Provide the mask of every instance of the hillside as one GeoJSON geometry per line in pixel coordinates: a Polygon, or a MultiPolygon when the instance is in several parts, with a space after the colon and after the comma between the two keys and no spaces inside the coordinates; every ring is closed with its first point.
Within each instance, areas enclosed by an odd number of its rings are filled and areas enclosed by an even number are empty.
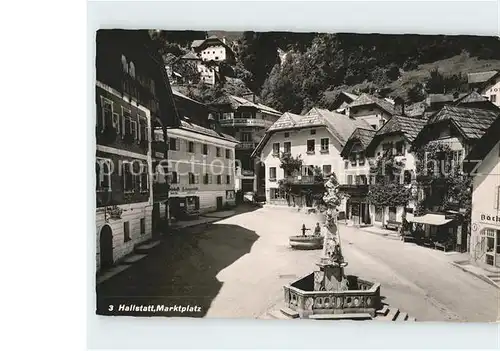
{"type": "MultiPolygon", "coordinates": [[[[300,113],[315,105],[328,109],[338,93],[343,90],[360,93],[366,92],[383,97],[401,97],[409,103],[422,101],[428,93],[450,93],[466,89],[466,73],[490,70],[500,70],[500,47],[498,38],[473,36],[352,34],[348,33],[329,34],[315,33],[269,32],[240,32],[208,31],[182,34],[178,32],[163,35],[165,47],[177,56],[186,51],[186,38],[198,37],[202,34],[224,37],[231,42],[238,39],[239,44],[237,62],[230,67],[224,67],[227,76],[242,79],[248,88],[257,94],[262,102],[278,110],[300,113]],[[175,44],[182,49],[176,53],[175,44]]],[[[202,95],[204,101],[224,90],[224,86],[210,88],[192,87],[190,96],[202,95]]]]}

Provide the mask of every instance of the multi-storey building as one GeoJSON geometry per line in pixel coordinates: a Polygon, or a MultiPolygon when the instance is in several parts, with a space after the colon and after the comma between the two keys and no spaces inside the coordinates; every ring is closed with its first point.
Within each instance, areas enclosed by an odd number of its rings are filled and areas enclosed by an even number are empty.
{"type": "Polygon", "coordinates": [[[251,156],[258,157],[265,166],[265,185],[266,199],[267,203],[288,204],[293,203],[298,206],[313,206],[312,192],[302,191],[317,185],[324,186],[322,181],[317,184],[315,170],[321,170],[322,176],[328,176],[334,174],[339,182],[344,178],[343,163],[340,153],[349,137],[357,127],[371,128],[368,124],[362,120],[350,118],[345,115],[317,108],[313,108],[304,116],[287,113],[283,114],[269,129],[251,156]],[[280,168],[281,162],[280,158],[283,153],[296,157],[300,156],[303,162],[303,167],[299,174],[285,174],[284,170],[280,168]],[[305,194],[296,196],[289,194],[284,194],[279,187],[280,179],[287,179],[288,183],[298,188],[297,194],[305,194]]]}
{"type": "Polygon", "coordinates": [[[445,174],[443,170],[447,170],[450,166],[462,164],[463,159],[478,142],[485,132],[499,116],[500,110],[492,110],[446,105],[441,110],[430,117],[427,123],[420,131],[412,144],[412,149],[417,153],[419,149],[426,150],[430,145],[436,152],[425,151],[425,160],[423,164],[426,168],[422,174],[417,173],[418,197],[419,207],[422,207],[423,214],[407,217],[408,221],[422,225],[426,237],[435,237],[439,234],[442,240],[452,240],[454,248],[459,251],[464,251],[468,249],[469,224],[463,222],[463,218],[457,213],[461,212],[460,204],[455,201],[449,191],[448,180],[451,174],[445,174]],[[427,164],[432,160],[438,160],[437,167],[427,164]],[[439,145],[445,145],[447,151],[440,151],[439,145]]]}
{"type": "Polygon", "coordinates": [[[219,111],[216,115],[218,123],[223,131],[237,139],[238,143],[236,146],[236,189],[245,192],[263,192],[263,183],[258,182],[263,178],[263,169],[260,168],[260,163],[251,157],[253,151],[265,134],[266,130],[282,116],[280,112],[262,104],[232,95],[227,94],[210,104],[219,111]]]}
{"type": "Polygon", "coordinates": [[[467,156],[464,162],[464,171],[473,177],[472,190],[471,232],[469,252],[472,259],[477,262],[500,267],[500,118],[497,118],[476,145],[467,156]]]}
{"type": "Polygon", "coordinates": [[[344,161],[344,169],[345,179],[341,180],[341,184],[340,189],[349,195],[346,205],[346,219],[351,220],[353,224],[372,224],[369,208],[369,203],[367,198],[370,175],[370,164],[366,154],[366,149],[375,135],[376,131],[370,128],[356,128],[347,141],[340,154],[344,161]]]}
{"type": "Polygon", "coordinates": [[[367,94],[363,94],[343,108],[345,108],[345,113],[350,117],[366,121],[374,130],[378,130],[392,115],[396,114],[393,103],[384,99],[381,99],[367,94]]]}
{"type": "Polygon", "coordinates": [[[477,90],[480,94],[484,96],[497,106],[500,106],[500,72],[496,71],[489,71],[485,72],[472,73],[468,74],[468,84],[470,89],[477,90]]]}
{"type": "Polygon", "coordinates": [[[153,237],[153,192],[150,174],[152,174],[152,155],[158,151],[152,148],[151,137],[153,128],[176,124],[178,120],[167,76],[147,31],[107,30],[99,30],[96,39],[96,86],[95,90],[96,112],[96,189],[97,271],[106,268],[122,258],[133,250],[135,245],[153,237]]]}
{"type": "Polygon", "coordinates": [[[182,118],[180,127],[174,128],[168,128],[168,155],[170,188],[169,193],[169,219],[181,219],[196,214],[218,210],[228,205],[231,206],[235,205],[235,183],[234,160],[236,140],[232,137],[217,131],[214,122],[211,129],[193,123],[187,118],[182,118]]]}
{"type": "Polygon", "coordinates": [[[196,40],[192,42],[191,49],[204,61],[226,61],[233,62],[235,58],[234,52],[232,50],[225,42],[214,35],[207,38],[203,40],[196,40]]]}
{"type": "MultiPolygon", "coordinates": [[[[383,127],[376,132],[366,149],[366,156],[377,162],[388,162],[392,158],[401,165],[395,174],[386,174],[392,178],[388,180],[402,185],[414,192],[416,191],[416,172],[415,157],[411,150],[411,145],[426,123],[425,120],[403,116],[395,115],[385,123],[383,127]]],[[[406,204],[395,204],[391,206],[383,206],[374,204],[370,204],[369,213],[370,223],[376,225],[387,227],[391,226],[399,228],[402,225],[404,212],[413,212],[415,204],[411,198],[406,204]]],[[[376,181],[377,175],[372,175],[370,181],[373,185],[376,181]]]]}

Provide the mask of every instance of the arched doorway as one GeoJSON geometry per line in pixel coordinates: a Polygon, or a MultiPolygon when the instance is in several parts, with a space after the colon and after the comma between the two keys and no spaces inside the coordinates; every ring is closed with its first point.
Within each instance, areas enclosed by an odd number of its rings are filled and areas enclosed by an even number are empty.
{"type": "Polygon", "coordinates": [[[101,230],[100,235],[100,263],[101,269],[109,268],[113,263],[113,247],[112,238],[113,240],[112,230],[109,225],[105,225],[101,230]]]}

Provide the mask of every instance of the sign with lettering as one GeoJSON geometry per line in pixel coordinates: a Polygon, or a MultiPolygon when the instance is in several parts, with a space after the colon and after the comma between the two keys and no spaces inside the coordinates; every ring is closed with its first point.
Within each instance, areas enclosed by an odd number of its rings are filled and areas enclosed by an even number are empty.
{"type": "Polygon", "coordinates": [[[500,225],[500,214],[489,214],[481,213],[480,216],[480,222],[489,224],[493,224],[500,225]]]}
{"type": "Polygon", "coordinates": [[[191,194],[196,192],[200,190],[199,189],[198,187],[182,187],[176,186],[178,187],[171,187],[169,190],[169,194],[173,195],[184,194],[191,194]]]}
{"type": "Polygon", "coordinates": [[[235,191],[233,190],[227,190],[226,193],[226,199],[229,200],[233,200],[235,197],[235,191]]]}

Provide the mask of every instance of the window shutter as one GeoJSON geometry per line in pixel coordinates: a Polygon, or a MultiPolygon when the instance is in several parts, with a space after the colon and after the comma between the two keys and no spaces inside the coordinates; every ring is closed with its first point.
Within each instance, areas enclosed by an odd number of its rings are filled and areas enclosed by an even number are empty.
{"type": "Polygon", "coordinates": [[[176,141],[176,150],[179,151],[180,149],[180,139],[177,138],[176,141]]]}
{"type": "Polygon", "coordinates": [[[199,175],[195,175],[195,184],[199,184],[199,175]]]}

